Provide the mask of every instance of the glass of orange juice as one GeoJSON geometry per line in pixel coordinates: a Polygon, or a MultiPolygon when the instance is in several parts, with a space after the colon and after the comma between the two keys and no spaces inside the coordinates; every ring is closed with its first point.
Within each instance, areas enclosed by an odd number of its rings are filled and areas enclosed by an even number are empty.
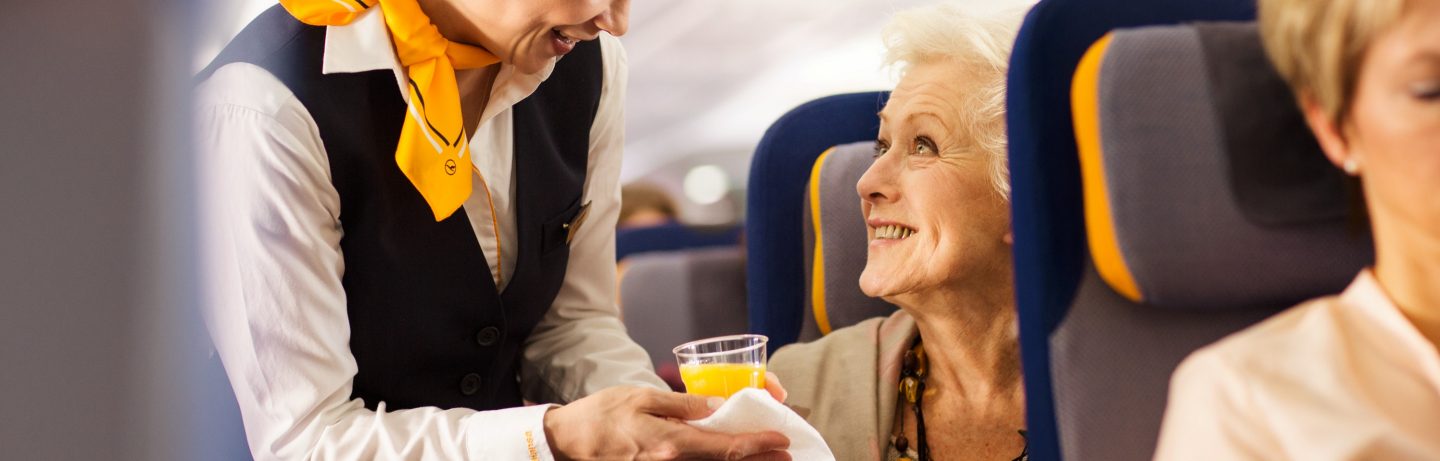
{"type": "Polygon", "coordinates": [[[721,397],[725,398],[745,388],[764,389],[768,338],[762,335],[744,334],[703,339],[686,343],[672,349],[678,360],[680,374],[689,394],[721,397]]]}

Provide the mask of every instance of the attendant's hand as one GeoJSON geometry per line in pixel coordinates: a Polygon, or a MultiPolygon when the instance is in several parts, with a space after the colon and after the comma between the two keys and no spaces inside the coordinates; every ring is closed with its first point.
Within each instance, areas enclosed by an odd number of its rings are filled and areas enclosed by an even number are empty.
{"type": "MultiPolygon", "coordinates": [[[[791,458],[783,450],[789,447],[789,439],[774,431],[739,434],[726,434],[701,430],[682,422],[707,417],[721,404],[721,399],[632,387],[607,389],[546,413],[544,420],[545,433],[553,453],[562,460],[614,459],[661,460],[718,460],[787,461],[791,458]]],[[[776,386],[782,398],[785,391],[776,386]]]]}
{"type": "Polygon", "coordinates": [[[779,402],[784,403],[788,395],[788,393],[781,384],[777,375],[772,372],[766,371],[766,379],[765,390],[779,402]]]}

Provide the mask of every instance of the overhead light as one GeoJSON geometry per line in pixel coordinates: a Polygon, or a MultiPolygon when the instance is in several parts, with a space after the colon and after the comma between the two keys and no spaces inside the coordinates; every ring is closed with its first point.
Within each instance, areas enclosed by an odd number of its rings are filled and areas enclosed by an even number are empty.
{"type": "Polygon", "coordinates": [[[703,205],[713,204],[724,198],[729,188],[729,178],[723,169],[714,165],[700,165],[689,170],[683,181],[683,189],[685,194],[692,202],[703,205]]]}

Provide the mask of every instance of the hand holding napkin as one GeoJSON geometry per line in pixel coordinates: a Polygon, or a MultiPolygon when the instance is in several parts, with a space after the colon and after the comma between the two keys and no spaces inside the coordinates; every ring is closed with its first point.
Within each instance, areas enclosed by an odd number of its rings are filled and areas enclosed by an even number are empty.
{"type": "Polygon", "coordinates": [[[749,388],[734,394],[709,417],[689,422],[692,426],[713,431],[727,433],[737,433],[773,430],[786,436],[790,441],[788,452],[794,460],[834,461],[835,457],[819,433],[794,411],[777,401],[764,390],[749,388]]]}

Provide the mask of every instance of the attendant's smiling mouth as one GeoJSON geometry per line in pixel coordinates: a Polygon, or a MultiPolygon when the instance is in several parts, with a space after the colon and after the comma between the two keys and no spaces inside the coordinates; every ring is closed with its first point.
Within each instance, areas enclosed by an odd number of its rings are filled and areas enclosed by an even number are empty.
{"type": "Polygon", "coordinates": [[[573,45],[580,40],[564,34],[564,33],[557,29],[552,29],[552,35],[558,40],[567,45],[573,45]]]}
{"type": "Polygon", "coordinates": [[[584,39],[572,37],[568,35],[556,28],[551,30],[551,34],[549,40],[551,51],[555,56],[565,56],[575,48],[576,44],[584,39]]]}

